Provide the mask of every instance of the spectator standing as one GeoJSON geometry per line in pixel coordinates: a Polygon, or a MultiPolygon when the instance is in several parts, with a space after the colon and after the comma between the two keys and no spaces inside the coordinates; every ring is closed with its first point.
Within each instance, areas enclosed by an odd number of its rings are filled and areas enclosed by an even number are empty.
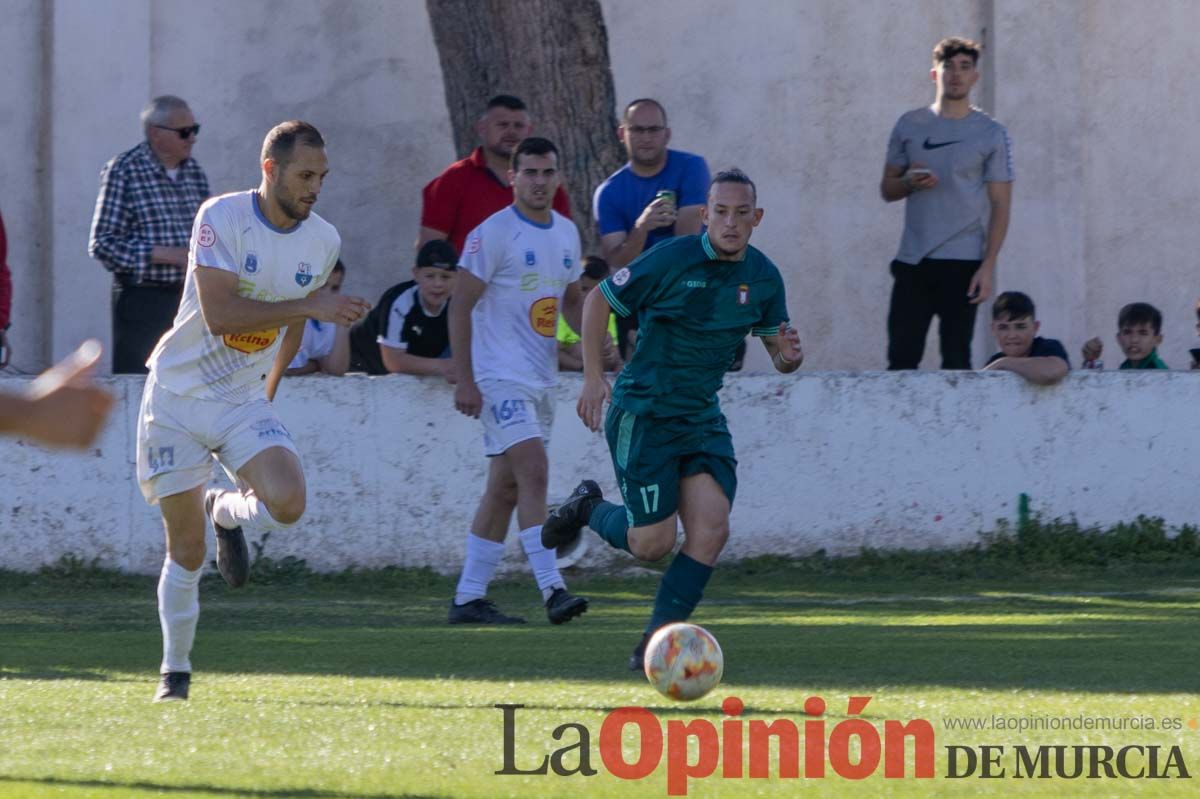
{"type": "MultiPolygon", "coordinates": [[[[288,377],[316,373],[323,373],[335,376],[345,375],[350,363],[349,326],[308,318],[306,322],[299,347],[295,356],[285,372],[288,377]]],[[[345,267],[340,258],[335,264],[326,283],[319,291],[336,295],[340,294],[345,276],[345,267]]]]}
{"type": "MultiPolygon", "coordinates": [[[[641,98],[627,104],[618,133],[630,160],[596,189],[593,205],[604,257],[612,269],[622,269],[643,252],[659,242],[675,236],[698,234],[702,230],[701,211],[706,201],[710,178],[708,166],[701,156],[668,148],[671,132],[664,107],[655,99],[641,98]]],[[[620,357],[627,361],[631,356],[631,346],[638,323],[636,316],[618,319],[620,357]]]]}
{"type": "MultiPolygon", "coordinates": [[[[481,143],[468,157],[452,164],[424,188],[422,196],[422,210],[417,248],[434,239],[448,240],[456,252],[461,253],[466,235],[493,214],[513,204],[513,195],[508,176],[512,153],[518,143],[531,134],[533,127],[526,105],[521,99],[508,95],[498,95],[490,100],[475,127],[481,143]]],[[[553,198],[553,210],[570,219],[569,201],[564,189],[560,185],[553,198]]]]}
{"type": "Polygon", "coordinates": [[[153,99],[140,114],[146,140],[112,159],[103,167],[88,248],[89,255],[102,263],[112,274],[113,373],[145,373],[148,356],[161,336],[171,328],[182,294],[187,265],[188,242],[197,210],[210,193],[206,174],[190,155],[200,128],[185,100],[167,94],[153,99]]]}
{"type": "Polygon", "coordinates": [[[413,271],[414,280],[402,282],[385,291],[378,303],[351,331],[352,368],[372,374],[398,373],[441,376],[451,383],[456,382],[450,347],[448,325],[448,307],[456,280],[458,254],[447,241],[434,239],[421,246],[413,271]]]}
{"type": "Polygon", "coordinates": [[[890,267],[894,279],[888,318],[888,369],[916,369],[924,353],[927,331],[934,315],[938,316],[942,369],[970,369],[970,344],[978,306],[992,294],[997,259],[1007,231],[1014,177],[1009,136],[1004,126],[970,104],[969,95],[979,76],[980,44],[963,38],[946,38],[934,48],[931,76],[936,86],[935,103],[903,114],[891,132],[881,187],[882,197],[889,202],[906,199],[904,230],[899,250],[890,267]],[[989,204],[990,214],[986,230],[981,221],[989,204]]]}

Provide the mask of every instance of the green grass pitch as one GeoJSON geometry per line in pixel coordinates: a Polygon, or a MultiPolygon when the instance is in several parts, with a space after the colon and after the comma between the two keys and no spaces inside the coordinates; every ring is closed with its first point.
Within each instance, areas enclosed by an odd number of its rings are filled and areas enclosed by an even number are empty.
{"type": "MultiPolygon", "coordinates": [[[[546,623],[530,578],[497,584],[493,594],[503,610],[528,616],[524,628],[460,628],[443,624],[453,581],[427,574],[395,572],[354,579],[307,580],[228,591],[214,578],[205,579],[190,703],[151,705],[160,643],[152,578],[41,580],[0,574],[0,796],[9,797],[478,797],[666,797],[667,757],[647,779],[626,782],[607,772],[599,752],[600,725],[613,707],[646,706],[662,721],[707,719],[721,729],[721,700],[734,695],[746,704],[743,721],[790,719],[803,729],[805,699],[824,697],[828,730],[845,720],[849,695],[873,696],[862,717],[870,721],[927,719],[936,733],[936,778],[883,779],[883,767],[861,782],[828,772],[823,779],[780,779],[773,749],[768,779],[710,777],[688,781],[688,796],[1194,796],[1194,779],[1013,779],[1013,745],[1094,744],[1178,747],[1190,772],[1200,771],[1200,676],[1200,579],[1156,577],[1152,566],[1118,577],[961,580],[942,577],[868,580],[805,575],[781,563],[719,570],[695,619],[718,636],[726,655],[725,683],[698,704],[674,705],[624,668],[656,587],[654,578],[574,577],[572,587],[593,600],[588,615],[559,629],[546,623]],[[518,704],[514,739],[515,766],[527,771],[564,743],[551,736],[560,725],[576,722],[590,731],[590,762],[597,776],[499,775],[504,757],[502,703],[518,704]],[[1180,729],[1017,731],[947,730],[948,718],[1128,717],[1182,720],[1180,729]],[[1004,779],[947,778],[947,745],[1007,745],[1004,779]]],[[[625,738],[631,762],[635,736],[625,738]]]]}

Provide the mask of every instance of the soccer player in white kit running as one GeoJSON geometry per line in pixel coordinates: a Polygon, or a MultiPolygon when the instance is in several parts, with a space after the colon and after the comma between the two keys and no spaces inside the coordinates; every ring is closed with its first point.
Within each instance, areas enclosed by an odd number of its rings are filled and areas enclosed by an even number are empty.
{"type": "Polygon", "coordinates": [[[509,177],[514,196],[514,204],[492,215],[468,235],[459,264],[461,268],[450,309],[449,330],[457,378],[454,404],[460,412],[483,421],[485,454],[491,459],[486,486],[467,536],[466,558],[447,620],[452,624],[520,624],[525,619],[501,613],[486,596],[488,585],[501,558],[512,512],[516,506],[521,539],[552,624],[561,624],[587,611],[587,599],[569,594],[556,565],[556,552],[541,545],[541,526],[547,515],[547,447],[554,411],[550,390],[557,382],[556,330],[560,303],[569,324],[576,325],[582,310],[580,240],[575,223],[552,210],[552,199],[560,183],[557,148],[547,139],[533,137],[522,140],[512,153],[509,177]]]}
{"type": "Polygon", "coordinates": [[[340,237],[332,225],[311,212],[328,170],[323,138],[313,126],[299,120],[280,123],[267,134],[262,147],[262,180],[258,189],[211,198],[201,206],[193,226],[184,292],[174,323],[152,352],[138,421],[137,470],[142,493],[150,504],[159,504],[166,529],[167,552],[158,587],[158,606],[164,641],[161,681],[154,701],[187,700],[190,683],[190,655],[199,613],[199,584],[205,553],[205,518],[211,517],[217,537],[218,570],[233,588],[244,584],[249,574],[249,558],[241,526],[248,523],[267,530],[283,530],[297,523],[305,509],[305,479],[293,440],[270,404],[280,379],[298,349],[306,318],[345,325],[362,317],[370,307],[364,299],[314,291],[324,284],[339,257],[340,237]],[[235,491],[206,490],[214,455],[240,489],[235,491]]]}

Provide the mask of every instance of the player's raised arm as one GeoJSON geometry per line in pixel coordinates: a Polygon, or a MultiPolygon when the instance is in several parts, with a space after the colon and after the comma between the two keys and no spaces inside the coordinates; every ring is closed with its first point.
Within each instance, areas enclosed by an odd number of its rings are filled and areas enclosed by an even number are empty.
{"type": "Polygon", "coordinates": [[[486,284],[473,274],[465,270],[460,270],[453,300],[449,307],[449,330],[451,349],[456,375],[455,406],[460,412],[473,418],[478,418],[482,409],[482,396],[475,381],[472,354],[472,326],[471,313],[485,290],[486,284]]]}
{"type": "Polygon", "coordinates": [[[585,301],[580,329],[583,358],[584,384],[577,405],[577,413],[586,426],[594,432],[599,431],[602,425],[604,404],[611,394],[611,389],[604,375],[604,342],[608,335],[608,322],[611,306],[601,291],[594,290],[589,292],[585,301]]]}

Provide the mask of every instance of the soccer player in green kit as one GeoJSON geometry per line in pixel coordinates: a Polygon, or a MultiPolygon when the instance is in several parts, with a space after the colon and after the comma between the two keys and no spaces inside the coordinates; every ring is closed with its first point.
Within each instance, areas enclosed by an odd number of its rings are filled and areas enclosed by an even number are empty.
{"type": "Polygon", "coordinates": [[[604,501],[597,483],[585,479],[542,527],[543,545],[551,549],[574,539],[586,523],[611,545],[646,561],[658,560],[673,550],[679,518],[684,527],[685,543],[663,575],[647,629],[630,660],[631,671],[641,669],[649,634],[664,624],[687,619],[698,604],[729,533],[729,516],[737,484],[735,452],[716,394],[739,343],[749,333],[761,338],[778,372],[793,373],[803,361],[798,332],[789,326],[784,285],[776,266],[748,241],[763,216],[752,180],[740,170],[728,170],[713,177],[702,216],[707,232],[665,240],[602,282],[585,303],[582,326],[584,385],[576,408],[582,421],[595,432],[603,422],[625,506],[604,501]],[[640,331],[634,354],[611,391],[603,374],[602,347],[610,311],[622,316],[638,314],[640,331]],[[611,404],[605,418],[602,408],[611,394],[611,404]]]}

